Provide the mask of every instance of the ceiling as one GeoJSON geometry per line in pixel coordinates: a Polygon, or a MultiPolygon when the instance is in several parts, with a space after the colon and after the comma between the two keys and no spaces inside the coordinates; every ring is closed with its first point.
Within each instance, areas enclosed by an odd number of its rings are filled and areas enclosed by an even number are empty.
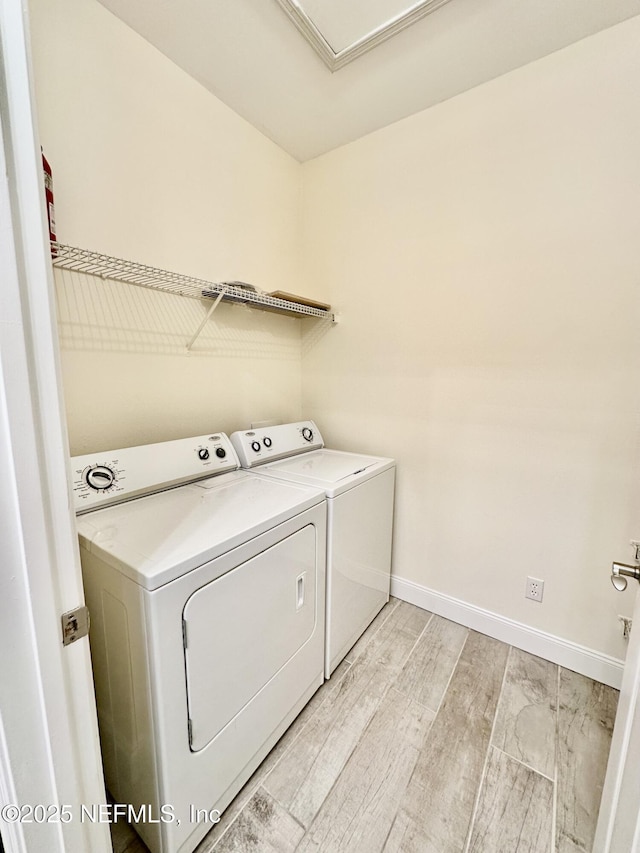
{"type": "MultiPolygon", "coordinates": [[[[450,0],[332,73],[276,0],[99,0],[107,8],[240,115],[300,161],[306,161],[386,125],[431,106],[640,13],[640,0],[536,0],[535,4],[516,0],[450,0]]],[[[372,29],[371,19],[363,20],[360,29],[352,17],[339,19],[340,3],[323,1],[339,10],[337,22],[321,21],[337,54],[372,29]]],[[[321,18],[323,2],[306,0],[308,10],[321,18]]],[[[410,5],[389,0],[389,10],[410,5]]],[[[356,3],[364,10],[371,1],[356,3]]]]}

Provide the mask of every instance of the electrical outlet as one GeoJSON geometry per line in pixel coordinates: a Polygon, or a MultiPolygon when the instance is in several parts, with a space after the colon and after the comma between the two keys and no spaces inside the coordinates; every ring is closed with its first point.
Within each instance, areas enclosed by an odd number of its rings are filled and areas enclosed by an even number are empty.
{"type": "Polygon", "coordinates": [[[526,590],[525,597],[538,602],[542,602],[544,587],[544,581],[542,580],[531,577],[527,577],[526,590]]]}

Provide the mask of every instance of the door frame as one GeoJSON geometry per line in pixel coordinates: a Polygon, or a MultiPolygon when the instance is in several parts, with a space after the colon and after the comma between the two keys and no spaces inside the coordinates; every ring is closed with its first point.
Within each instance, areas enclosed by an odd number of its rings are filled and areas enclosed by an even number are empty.
{"type": "Polygon", "coordinates": [[[50,254],[29,56],[27,0],[0,0],[0,281],[0,531],[3,543],[3,559],[0,577],[0,682],[0,805],[50,806],[45,822],[0,822],[0,832],[7,853],[54,853],[79,850],[106,853],[111,850],[109,824],[82,821],[80,805],[105,802],[89,647],[87,638],[63,648],[60,615],[84,603],[78,546],[68,478],[68,443],[63,409],[50,254]],[[65,822],[58,807],[68,805],[72,820],[65,822]]]}
{"type": "Polygon", "coordinates": [[[624,668],[617,711],[593,848],[593,853],[636,853],[640,850],[640,736],[640,590],[636,594],[633,617],[634,627],[631,632],[624,668]]]}

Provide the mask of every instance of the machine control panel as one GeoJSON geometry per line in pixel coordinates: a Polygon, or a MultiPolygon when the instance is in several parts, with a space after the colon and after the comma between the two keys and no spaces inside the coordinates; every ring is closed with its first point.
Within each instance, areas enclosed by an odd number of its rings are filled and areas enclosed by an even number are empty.
{"type": "Polygon", "coordinates": [[[245,431],[234,432],[231,436],[231,440],[243,468],[251,468],[275,460],[305,452],[322,448],[324,443],[317,427],[313,421],[301,422],[277,425],[245,431]]]}
{"type": "Polygon", "coordinates": [[[239,462],[229,437],[222,432],[208,435],[74,457],[71,460],[71,470],[74,506],[77,514],[184,483],[237,469],[239,462]]]}

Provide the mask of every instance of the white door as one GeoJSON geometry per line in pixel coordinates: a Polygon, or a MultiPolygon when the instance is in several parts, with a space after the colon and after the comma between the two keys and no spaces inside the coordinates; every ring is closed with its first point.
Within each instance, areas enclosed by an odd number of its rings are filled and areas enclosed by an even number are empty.
{"type": "Polygon", "coordinates": [[[630,636],[606,776],[594,844],[593,853],[638,853],[640,849],[640,590],[636,597],[633,618],[633,627],[630,636]]]}
{"type": "MultiPolygon", "coordinates": [[[[190,745],[193,752],[204,749],[303,648],[315,631],[317,618],[316,528],[311,523],[193,593],[186,604],[183,615],[188,643],[185,653],[188,705],[191,724],[190,745]]],[[[290,708],[288,695],[282,713],[283,718],[290,708]]]]}
{"type": "Polygon", "coordinates": [[[61,403],[57,348],[52,303],[52,279],[37,142],[30,85],[25,3],[18,0],[0,0],[0,472],[0,540],[2,544],[0,579],[0,833],[6,853],[107,853],[111,848],[108,825],[81,821],[80,805],[105,802],[87,638],[63,648],[59,615],[83,602],[78,550],[67,478],[67,442],[61,403]]]}

